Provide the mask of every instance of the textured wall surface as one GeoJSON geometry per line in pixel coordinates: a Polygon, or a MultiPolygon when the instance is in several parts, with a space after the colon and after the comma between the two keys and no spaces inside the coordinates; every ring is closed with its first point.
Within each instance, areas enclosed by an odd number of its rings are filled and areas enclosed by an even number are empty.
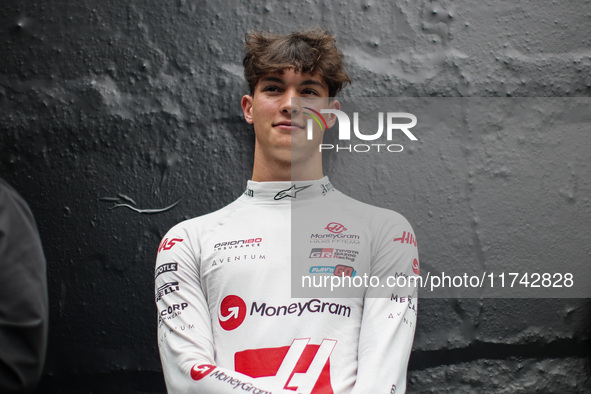
{"type": "MultiPolygon", "coordinates": [[[[156,312],[153,300],[153,271],[156,248],[162,235],[176,222],[220,208],[240,194],[252,168],[253,136],[241,115],[240,98],[246,91],[241,65],[244,32],[259,29],[287,32],[310,26],[322,26],[337,34],[354,81],[343,96],[526,97],[530,96],[589,97],[591,93],[591,2],[580,0],[568,2],[373,1],[332,2],[228,1],[104,1],[24,2],[5,0],[0,10],[0,174],[27,199],[37,220],[47,257],[51,313],[49,350],[40,392],[87,393],[164,392],[156,343],[156,312]],[[162,213],[142,214],[118,203],[138,209],[163,209],[162,213]]],[[[500,253],[508,234],[490,231],[515,223],[514,211],[505,208],[492,215],[487,207],[497,206],[504,193],[509,208],[517,201],[528,201],[549,218],[546,226],[511,228],[514,252],[523,250],[533,260],[558,249],[545,247],[557,236],[556,246],[584,264],[591,264],[589,191],[591,139],[588,129],[561,139],[560,132],[535,134],[525,145],[499,132],[473,127],[468,135],[446,135],[429,143],[440,145],[439,154],[421,159],[422,165],[373,173],[385,184],[407,185],[398,191],[399,209],[416,227],[423,264],[435,266],[440,257],[466,265],[512,258],[512,253],[500,253]],[[491,178],[506,187],[498,190],[491,178]],[[519,187],[524,178],[529,187],[519,187]]],[[[428,299],[420,301],[419,320],[409,374],[409,392],[591,392],[590,361],[591,304],[588,299],[428,299]]],[[[384,191],[378,188],[356,198],[379,205],[384,191]]],[[[358,177],[332,180],[340,188],[354,191],[358,177]]]]}

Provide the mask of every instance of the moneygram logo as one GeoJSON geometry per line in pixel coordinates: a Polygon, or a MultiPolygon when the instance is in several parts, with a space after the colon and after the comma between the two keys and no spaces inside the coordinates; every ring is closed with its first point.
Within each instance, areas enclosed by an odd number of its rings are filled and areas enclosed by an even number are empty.
{"type": "Polygon", "coordinates": [[[419,262],[417,258],[414,258],[413,262],[412,263],[412,268],[413,272],[417,275],[420,275],[420,269],[419,262]]]}
{"type": "MultiPolygon", "coordinates": [[[[327,123],[322,114],[334,114],[338,120],[339,126],[338,137],[340,141],[351,141],[351,129],[356,137],[360,140],[365,141],[375,141],[382,137],[384,133],[384,112],[378,112],[378,130],[373,133],[366,133],[361,131],[359,125],[359,112],[353,112],[353,129],[349,117],[345,112],[335,109],[320,109],[320,113],[308,107],[302,107],[312,112],[302,112],[313,118],[307,120],[307,139],[312,141],[313,137],[314,120],[319,125],[322,131],[328,128],[327,123]]],[[[391,142],[395,131],[399,131],[412,141],[418,141],[409,129],[413,128],[417,124],[417,120],[416,116],[410,113],[402,112],[387,112],[385,116],[386,120],[386,125],[385,129],[387,142],[391,142]],[[402,124],[399,120],[405,120],[402,124]]],[[[374,143],[370,144],[341,145],[325,144],[319,144],[319,151],[328,150],[355,152],[367,152],[372,150],[394,152],[400,152],[404,149],[402,145],[396,144],[374,143]]]]}
{"type": "Polygon", "coordinates": [[[334,234],[339,234],[347,230],[343,225],[335,222],[331,222],[324,228],[334,234]]]}
{"type": "Polygon", "coordinates": [[[229,331],[233,330],[240,326],[246,317],[247,308],[245,302],[239,297],[235,295],[229,295],[222,300],[219,313],[219,321],[220,325],[224,330],[229,331]]]}
{"type": "MultiPolygon", "coordinates": [[[[311,299],[304,302],[295,302],[288,305],[270,305],[265,301],[261,302],[257,301],[252,302],[249,315],[252,316],[259,316],[263,318],[272,317],[278,317],[292,315],[299,317],[311,314],[330,314],[350,318],[351,316],[351,307],[345,304],[340,304],[328,302],[324,302],[318,299],[311,299]]],[[[218,321],[220,325],[224,330],[229,331],[236,329],[243,323],[247,314],[247,306],[243,299],[235,295],[229,295],[224,298],[220,305],[218,321]]]]}
{"type": "Polygon", "coordinates": [[[191,370],[191,376],[193,380],[200,380],[212,372],[216,367],[213,365],[207,364],[203,364],[198,366],[197,365],[193,366],[191,370]]]}

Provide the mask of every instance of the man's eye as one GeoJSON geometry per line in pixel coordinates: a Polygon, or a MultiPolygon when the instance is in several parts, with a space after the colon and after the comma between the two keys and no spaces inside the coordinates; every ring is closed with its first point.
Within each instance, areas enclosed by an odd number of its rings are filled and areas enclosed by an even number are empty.
{"type": "Polygon", "coordinates": [[[264,91],[271,92],[278,92],[279,90],[278,86],[270,85],[266,87],[265,86],[264,91]]]}
{"type": "Polygon", "coordinates": [[[318,95],[318,93],[313,89],[304,89],[302,93],[306,95],[318,95]]]}

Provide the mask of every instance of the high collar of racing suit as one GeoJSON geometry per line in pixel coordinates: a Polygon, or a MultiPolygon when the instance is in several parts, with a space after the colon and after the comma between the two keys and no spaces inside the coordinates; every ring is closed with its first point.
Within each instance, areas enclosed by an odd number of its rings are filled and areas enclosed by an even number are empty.
{"type": "Polygon", "coordinates": [[[288,181],[266,182],[256,182],[249,179],[246,189],[243,194],[242,198],[254,202],[268,202],[285,203],[298,202],[325,196],[335,191],[327,176],[320,179],[309,181],[288,181]]]}

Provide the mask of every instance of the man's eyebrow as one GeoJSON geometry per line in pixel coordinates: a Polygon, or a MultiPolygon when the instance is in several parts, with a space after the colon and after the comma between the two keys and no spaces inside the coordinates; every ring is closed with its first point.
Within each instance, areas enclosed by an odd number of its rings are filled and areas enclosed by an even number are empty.
{"type": "MultiPolygon", "coordinates": [[[[284,84],[285,82],[282,78],[275,76],[266,76],[261,78],[260,82],[273,82],[277,83],[284,84]]],[[[308,85],[323,86],[322,82],[318,80],[314,79],[309,79],[301,82],[300,85],[308,85]]]]}
{"type": "Polygon", "coordinates": [[[324,86],[320,81],[311,79],[310,80],[306,80],[301,83],[301,85],[311,85],[324,86]]]}
{"type": "Polygon", "coordinates": [[[261,82],[271,82],[282,83],[283,85],[284,81],[281,78],[274,76],[266,76],[261,78],[261,82]]]}

